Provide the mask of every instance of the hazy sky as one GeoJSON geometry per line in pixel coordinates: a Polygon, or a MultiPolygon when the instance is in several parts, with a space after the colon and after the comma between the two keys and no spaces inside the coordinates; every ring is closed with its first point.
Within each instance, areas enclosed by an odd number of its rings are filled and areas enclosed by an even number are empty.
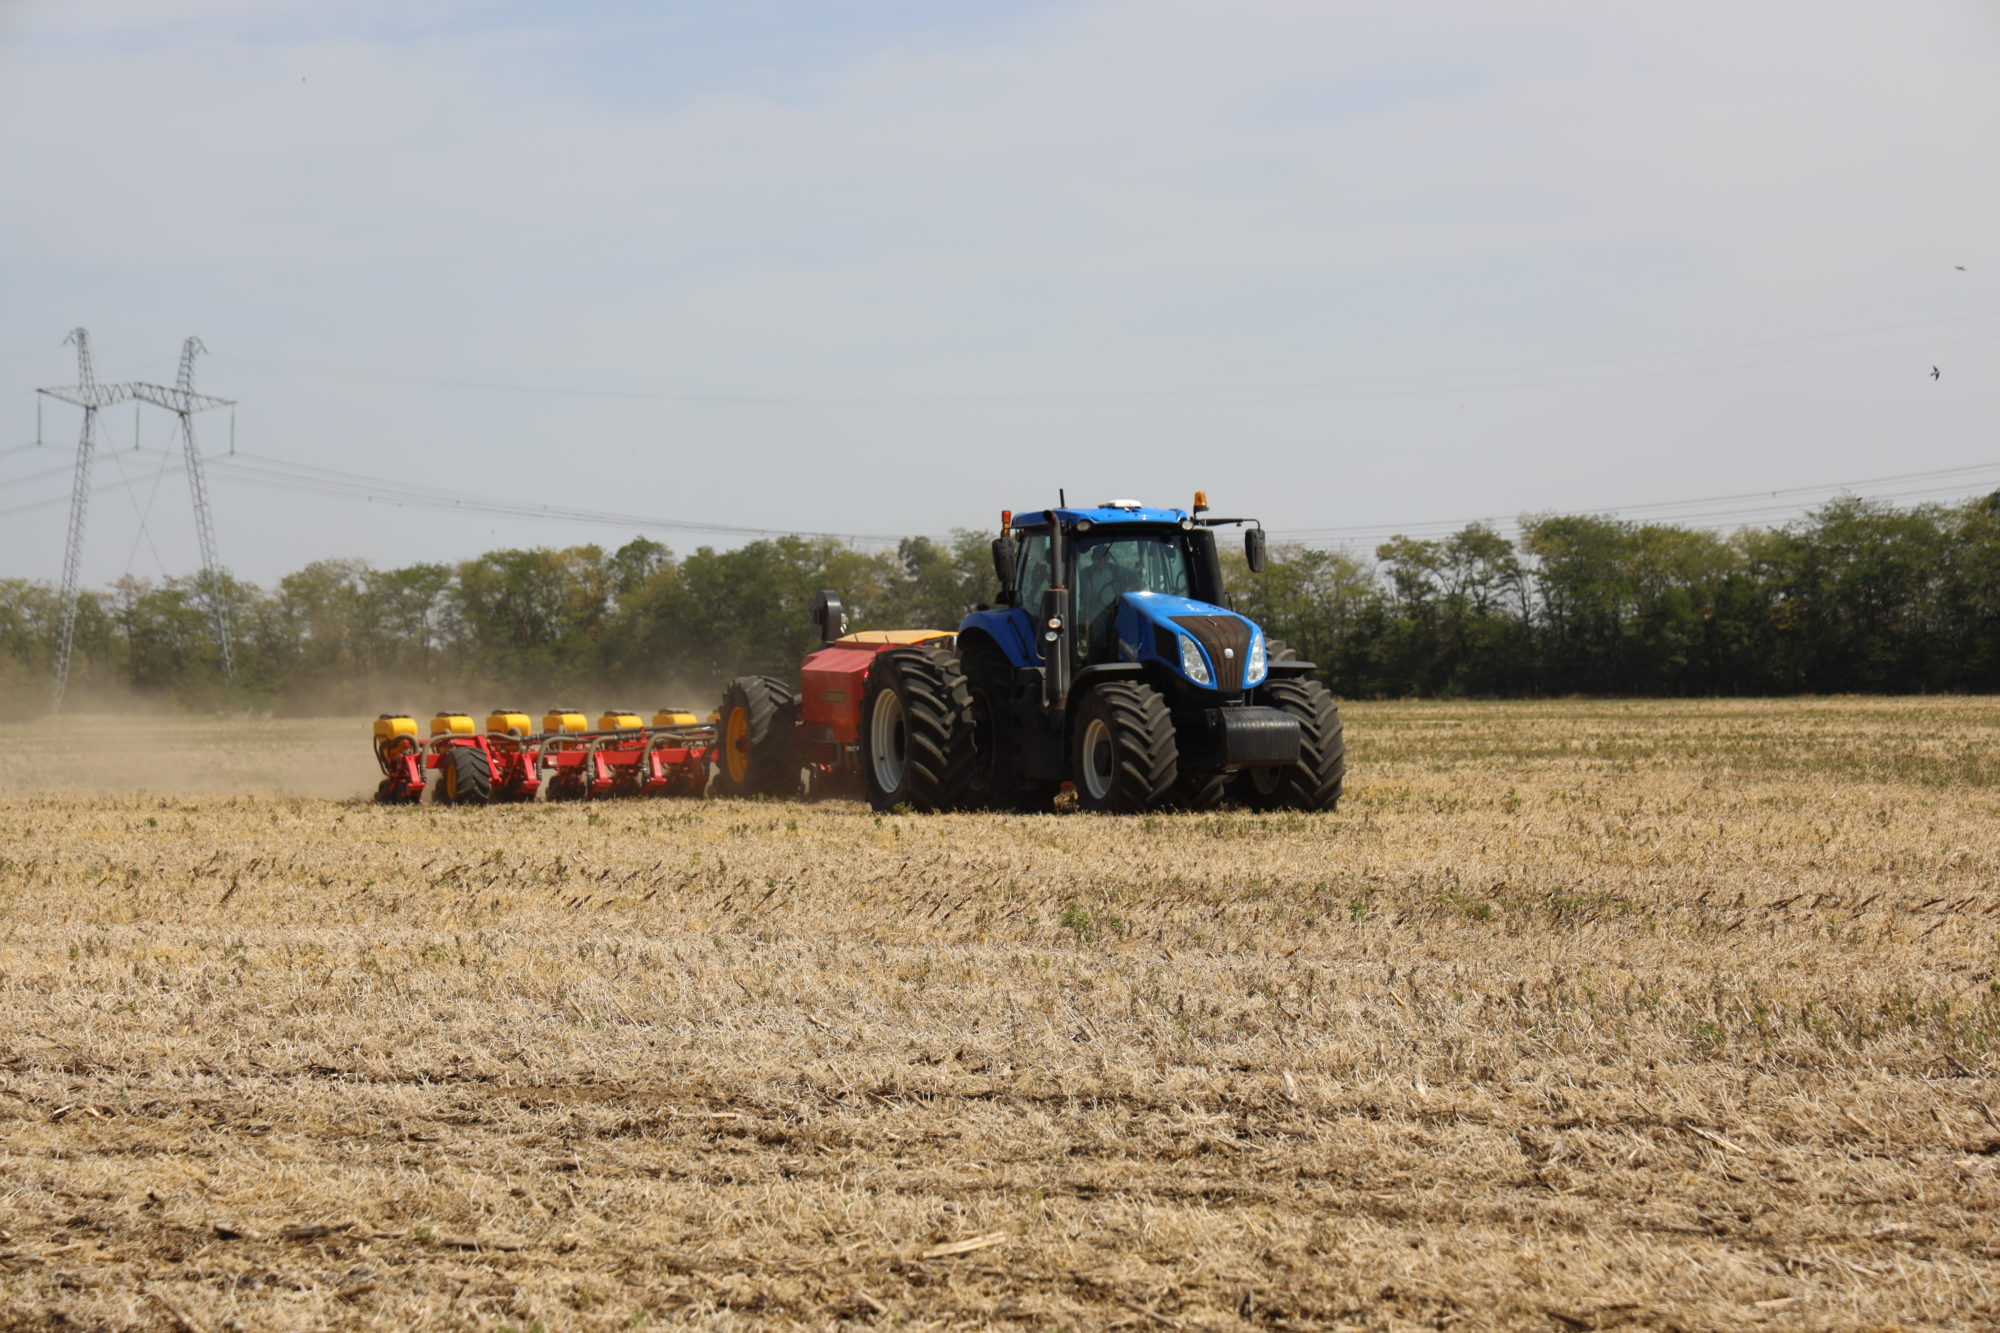
{"type": "MultiPolygon", "coordinates": [[[[1890,477],[1862,493],[1947,498],[2000,486],[2000,8],[1984,0],[1932,3],[1185,3],[509,3],[0,0],[0,512],[0,576],[57,577],[78,410],[47,402],[38,452],[36,387],[74,382],[68,329],[90,329],[104,378],[171,381],[184,335],[206,340],[198,386],[239,400],[236,464],[219,459],[210,479],[224,563],[258,581],[330,555],[397,564],[515,545],[623,542],[635,528],[344,501],[250,484],[309,466],[486,498],[744,527],[891,534],[989,525],[1000,508],[1123,496],[1180,504],[1196,488],[1286,534],[1371,547],[1380,534],[1532,509],[1610,509],[1711,523],[1792,512],[1827,490],[1736,502],[1708,498],[1890,477]]],[[[151,454],[102,457],[93,508],[85,577],[189,572],[197,562],[184,481],[151,454]]],[[[106,446],[132,447],[132,408],[105,413],[106,446]]],[[[211,455],[228,449],[227,416],[197,419],[211,455]]],[[[166,446],[172,419],[148,408],[140,441],[166,446]]],[[[652,531],[679,551],[740,537],[652,531]]]]}

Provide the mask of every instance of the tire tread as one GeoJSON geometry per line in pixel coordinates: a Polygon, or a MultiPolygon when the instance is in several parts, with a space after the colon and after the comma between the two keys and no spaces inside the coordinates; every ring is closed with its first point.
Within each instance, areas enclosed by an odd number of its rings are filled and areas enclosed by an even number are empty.
{"type": "MultiPolygon", "coordinates": [[[[1158,690],[1140,681],[1115,680],[1096,686],[1091,694],[1105,712],[1115,753],[1110,788],[1101,805],[1105,811],[1136,814],[1163,804],[1178,780],[1178,746],[1172,719],[1158,690]]],[[[1078,764],[1078,798],[1089,804],[1078,764]]],[[[1081,732],[1074,743],[1080,750],[1081,732]]]]}
{"type": "Polygon", "coordinates": [[[875,698],[884,689],[898,689],[903,701],[906,746],[901,791],[883,792],[874,781],[873,764],[865,754],[863,766],[871,805],[885,811],[901,803],[923,812],[955,810],[969,803],[974,772],[974,749],[970,691],[964,670],[951,649],[928,643],[884,650],[870,668],[868,689],[864,693],[862,733],[867,737],[875,698]]]}
{"type": "MultiPolygon", "coordinates": [[[[452,795],[448,802],[457,805],[486,805],[492,801],[492,771],[486,752],[477,745],[460,745],[450,746],[449,759],[453,769],[452,795]]],[[[438,794],[445,795],[442,782],[438,794]]]]}
{"type": "Polygon", "coordinates": [[[797,734],[798,700],[788,683],[774,676],[755,675],[734,678],[725,691],[721,712],[724,735],[731,711],[739,702],[747,714],[749,751],[743,782],[739,784],[730,780],[726,755],[718,763],[717,786],[721,794],[739,797],[757,796],[790,797],[798,793],[800,781],[797,734]]]}
{"type": "Polygon", "coordinates": [[[1267,804],[1309,811],[1333,811],[1337,806],[1345,779],[1344,730],[1334,698],[1322,683],[1308,678],[1279,678],[1268,681],[1260,690],[1260,702],[1287,712],[1298,721],[1300,729],[1300,762],[1284,771],[1273,796],[1253,804],[1267,804]]]}

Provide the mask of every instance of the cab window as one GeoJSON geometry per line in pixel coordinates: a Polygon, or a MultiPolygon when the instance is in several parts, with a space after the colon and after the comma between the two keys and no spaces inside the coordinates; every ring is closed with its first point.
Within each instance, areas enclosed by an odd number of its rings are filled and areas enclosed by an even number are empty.
{"type": "Polygon", "coordinates": [[[1018,567],[1018,605],[1028,610],[1031,615],[1039,613],[1042,595],[1049,586],[1049,544],[1046,532],[1027,535],[1021,545],[1020,563],[1018,567]]]}
{"type": "Polygon", "coordinates": [[[1156,533],[1083,535],[1074,542],[1075,594],[1073,609],[1076,621],[1086,631],[1075,638],[1078,656],[1092,662],[1110,661],[1115,655],[1114,626],[1117,603],[1123,593],[1146,591],[1185,597],[1190,595],[1190,572],[1185,550],[1178,538],[1156,533]]]}
{"type": "Polygon", "coordinates": [[[1099,614],[1123,592],[1148,591],[1185,597],[1190,595],[1188,562],[1180,541],[1162,534],[1083,536],[1074,541],[1076,572],[1076,612],[1085,619],[1099,614]]]}

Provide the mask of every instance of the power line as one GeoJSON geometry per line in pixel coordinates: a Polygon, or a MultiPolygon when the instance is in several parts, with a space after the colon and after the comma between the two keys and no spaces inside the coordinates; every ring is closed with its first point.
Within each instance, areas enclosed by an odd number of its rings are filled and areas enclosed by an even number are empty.
{"type": "MultiPolygon", "coordinates": [[[[1659,501],[1576,511],[1558,511],[1579,516],[1620,516],[1707,505],[1827,492],[1836,493],[1861,487],[2000,471],[2000,461],[1956,467],[1890,475],[1858,480],[1728,494],[1671,501],[1659,501]]],[[[1280,534],[1289,539],[1316,539],[1329,536],[1414,535],[1419,530],[1449,529],[1454,532],[1477,523],[1512,523],[1516,515],[1489,515],[1476,518],[1457,520],[1427,520],[1413,523],[1359,524],[1350,526],[1292,529],[1280,534]]],[[[1779,506],[1764,505],[1760,508],[1771,509],[1779,506]]],[[[1782,506],[1788,511],[1796,506],[1782,506]]]]}
{"type": "Polygon", "coordinates": [[[1160,402],[1172,404],[1231,401],[1245,395],[1336,394],[1341,397],[1407,396],[1412,393],[1482,392],[1515,387],[1548,387],[1770,367],[1991,341],[2000,335],[1917,345],[1836,351],[1808,357],[1515,385],[1452,385],[1442,382],[1554,373],[1826,341],[2000,319],[2000,311],[1610,357],[1488,369],[1326,381],[1296,381],[1271,384],[1071,393],[1001,392],[928,395],[835,395],[770,392],[710,392],[572,388],[554,385],[336,368],[241,357],[216,358],[235,364],[297,375],[364,380],[467,391],[591,398],[755,406],[837,406],[1064,405],[1160,402]],[[1343,392],[1405,384],[1429,384],[1427,389],[1353,394],[1343,392]]]}
{"type": "MultiPolygon", "coordinates": [[[[71,503],[72,497],[66,493],[40,500],[28,502],[0,510],[0,517],[4,517],[33,512],[71,503]]],[[[177,474],[181,469],[171,463],[163,465],[156,473],[141,474],[138,480],[142,484],[156,476],[177,474]]],[[[89,493],[93,497],[107,494],[125,487],[124,480],[95,486],[89,493]]],[[[157,451],[147,450],[147,454],[157,451]]]]}
{"type": "MultiPolygon", "coordinates": [[[[790,536],[832,539],[867,545],[892,545],[904,538],[898,535],[759,527],[520,502],[417,483],[358,474],[241,452],[208,460],[220,478],[236,483],[305,496],[442,512],[547,519],[593,525],[764,538],[790,536]]],[[[1525,510],[1574,516],[1652,519],[1695,526],[1725,520],[1797,514],[1802,498],[1825,497],[1906,482],[1935,482],[1940,484],[1869,495],[1871,499],[1974,497],[1987,492],[1980,475],[2000,474],[2000,461],[1823,483],[1574,510],[1525,510]]],[[[1470,518],[1274,529],[1275,539],[1309,545],[1370,541],[1395,536],[1449,535],[1474,524],[1516,526],[1520,514],[1492,514],[1470,518]]],[[[59,497],[0,510],[0,516],[25,512],[62,502],[59,497]]],[[[170,451],[148,448],[138,451],[167,461],[170,451]]],[[[68,470],[65,465],[38,476],[68,470]]]]}
{"type": "MultiPolygon", "coordinates": [[[[1369,529],[1322,530],[1320,535],[1302,537],[1280,530],[1272,531],[1275,541],[1318,548],[1341,547],[1378,543],[1396,535],[1421,540],[1452,536],[1474,522],[1488,526],[1504,534],[1522,532],[1520,518],[1491,516],[1462,523],[1417,524],[1369,529]]],[[[1656,517],[1655,521],[1675,527],[1722,532],[1800,516],[1800,503],[1762,505],[1656,517]]],[[[1927,487],[1855,497],[1870,501],[1921,501],[1966,503],[1991,493],[1983,486],[1968,491],[1964,482],[1955,485],[1927,487]]],[[[1554,517],[1589,517],[1615,520],[1623,517],[1623,510],[1553,510],[1542,512],[1554,517]]],[[[1830,494],[1823,498],[1830,501],[1839,496],[1830,494]]]]}
{"type": "Polygon", "coordinates": [[[549,519],[598,525],[757,538],[792,536],[832,539],[864,544],[893,544],[903,539],[899,535],[771,528],[520,502],[307,465],[241,452],[211,460],[218,478],[283,491],[411,508],[513,517],[549,519]]]}
{"type": "MultiPolygon", "coordinates": [[[[247,453],[208,460],[218,476],[229,482],[309,497],[440,512],[549,520],[628,529],[705,533],[756,538],[794,536],[845,541],[858,545],[891,546],[904,539],[897,535],[768,528],[528,503],[303,464],[247,453]]],[[[1987,492],[1980,475],[2000,474],[2000,461],[1823,483],[1577,510],[1528,510],[1583,517],[1651,519],[1689,527],[1726,528],[1798,514],[1801,500],[1908,482],[1931,482],[1937,484],[1870,494],[1872,500],[1974,498],[1987,492]]],[[[1322,547],[1375,542],[1397,535],[1421,538],[1450,535],[1476,523],[1519,531],[1519,514],[1273,530],[1274,539],[1297,544],[1322,547]]],[[[149,448],[139,451],[163,460],[160,469],[138,480],[139,485],[176,471],[169,451],[149,448]]],[[[0,510],[1,518],[61,503],[61,496],[0,510]]],[[[44,477],[68,470],[66,465],[38,475],[44,477]]],[[[94,490],[96,495],[118,488],[117,483],[94,490]]]]}
{"type": "Polygon", "coordinates": [[[0,487],[8,487],[26,485],[61,474],[69,474],[73,469],[75,460],[73,452],[68,461],[55,467],[15,477],[0,479],[0,487]]]}
{"type": "MultiPolygon", "coordinates": [[[[301,494],[447,512],[547,519],[625,528],[707,532],[750,537],[794,536],[831,539],[869,545],[893,545],[902,538],[889,535],[758,528],[523,503],[446,491],[241,454],[215,461],[219,475],[248,484],[301,494]],[[313,475],[293,476],[277,469],[290,469],[313,475]]],[[[1569,512],[1581,516],[1614,517],[1640,513],[1701,527],[1705,520],[1794,515],[1798,504],[1772,504],[1776,497],[1840,493],[1855,488],[1903,481],[1960,478],[1957,484],[1877,495],[1878,500],[1960,494],[1973,474],[2000,472],[2000,463],[1988,463],[1842,482],[1569,512]],[[1755,500],[1763,502],[1744,508],[1721,508],[1675,516],[1661,511],[1755,500]]],[[[1472,523],[1516,525],[1516,515],[1461,520],[1280,531],[1274,537],[1309,545],[1455,532],[1472,523]]]]}
{"type": "MultiPolygon", "coordinates": [[[[1804,506],[1795,504],[1756,506],[1658,519],[1659,524],[1674,528],[1725,533],[1748,527],[1767,527],[1802,517],[1804,506]]],[[[1376,545],[1396,535],[1422,541],[1447,538],[1463,530],[1463,525],[1412,525],[1390,531],[1350,531],[1301,539],[1274,529],[1273,541],[1315,548],[1348,548],[1360,545],[1376,545]]],[[[1952,487],[1896,492],[1854,497],[1868,501],[1964,503],[1984,497],[1989,491],[1952,487]]],[[[1518,537],[1524,529],[1520,518],[1494,518],[1477,521],[1504,536],[1518,537]]],[[[1618,511],[1559,511],[1546,511],[1549,517],[1584,517],[1618,521],[1618,511]]]]}

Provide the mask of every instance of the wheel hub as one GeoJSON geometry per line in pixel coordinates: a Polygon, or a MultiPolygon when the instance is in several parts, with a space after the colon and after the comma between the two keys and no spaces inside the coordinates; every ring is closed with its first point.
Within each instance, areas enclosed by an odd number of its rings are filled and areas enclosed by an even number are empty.
{"type": "Polygon", "coordinates": [[[903,705],[899,696],[893,689],[884,689],[876,698],[870,721],[871,761],[877,786],[884,793],[900,792],[903,786],[907,740],[903,705]]]}
{"type": "Polygon", "coordinates": [[[749,764],[749,723],[746,709],[739,706],[730,710],[726,725],[724,754],[730,778],[735,783],[742,783],[747,775],[749,764]]]}
{"type": "Polygon", "coordinates": [[[1109,728],[1100,718],[1092,718],[1087,725],[1082,744],[1083,778],[1090,796],[1095,800],[1103,800],[1110,792],[1114,763],[1113,744],[1109,728]]]}

